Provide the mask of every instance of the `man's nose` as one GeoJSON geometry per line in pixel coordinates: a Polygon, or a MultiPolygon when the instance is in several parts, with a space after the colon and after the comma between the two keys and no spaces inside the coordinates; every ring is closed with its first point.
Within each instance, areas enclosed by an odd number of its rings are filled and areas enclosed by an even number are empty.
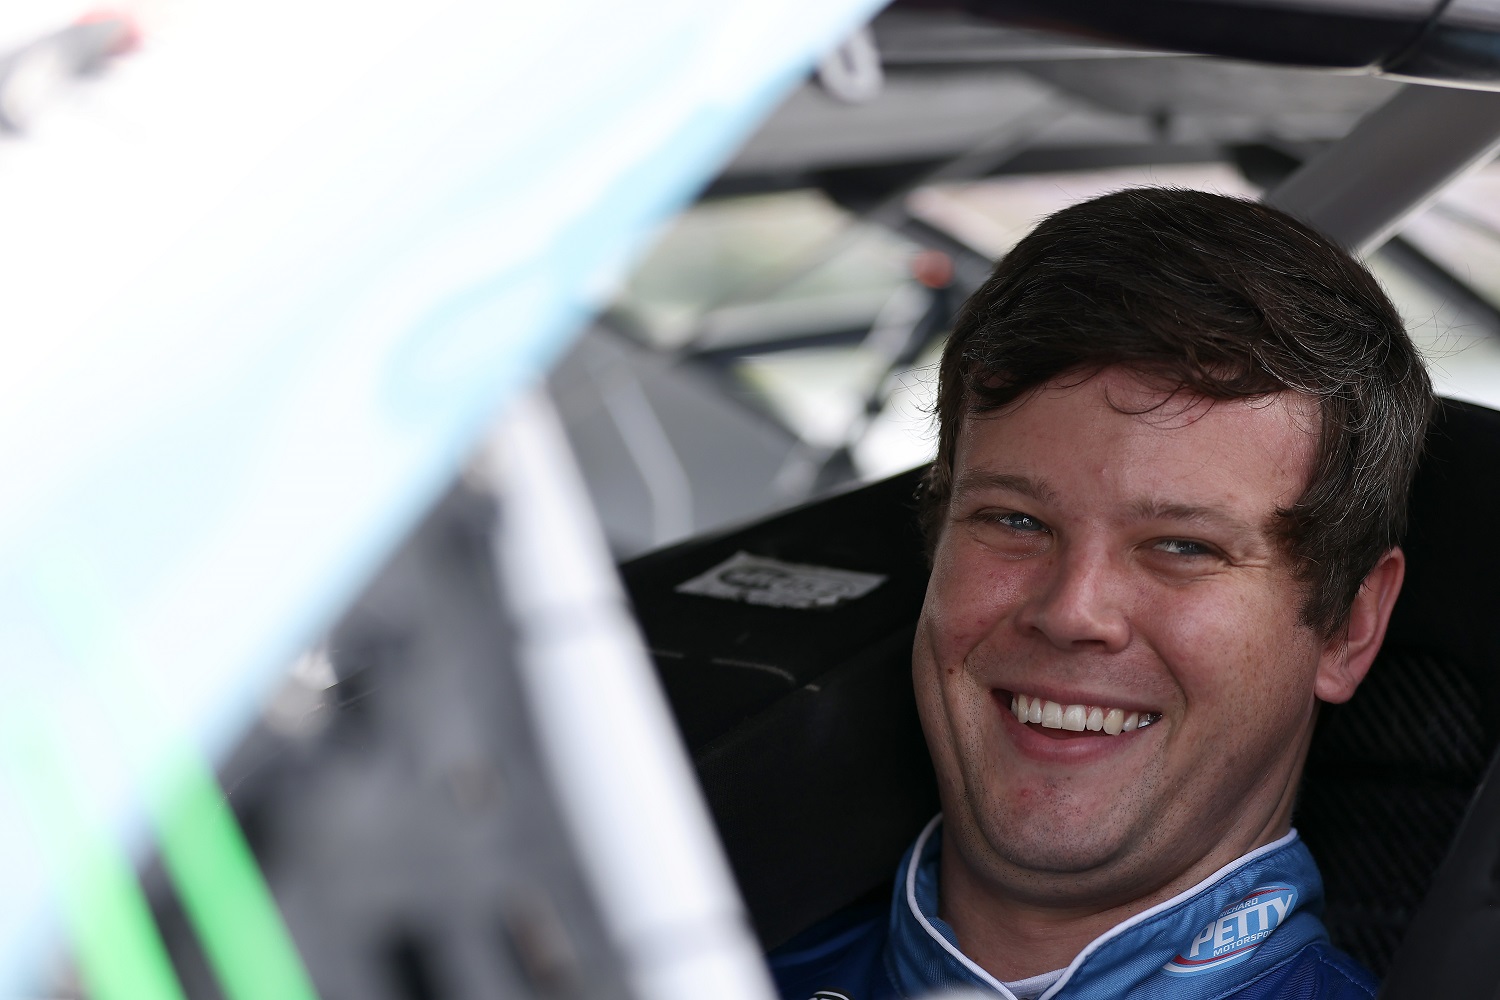
{"type": "Polygon", "coordinates": [[[1113,565],[1106,552],[1077,545],[1057,552],[1048,571],[1037,581],[1040,585],[1021,609],[1017,624],[1042,634],[1054,647],[1066,650],[1095,649],[1105,652],[1119,652],[1127,646],[1130,638],[1130,628],[1124,605],[1120,567],[1113,565]]]}

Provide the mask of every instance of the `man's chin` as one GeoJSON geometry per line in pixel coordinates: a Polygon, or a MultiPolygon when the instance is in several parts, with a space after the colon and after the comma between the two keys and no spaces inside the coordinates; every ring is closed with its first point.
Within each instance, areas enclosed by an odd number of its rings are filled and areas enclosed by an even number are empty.
{"type": "Polygon", "coordinates": [[[1095,844],[1062,844],[1053,842],[1045,845],[1020,845],[1001,856],[1011,868],[1023,874],[1041,877],[1066,876],[1074,878],[1104,871],[1118,857],[1117,853],[1095,844]]]}
{"type": "Polygon", "coordinates": [[[1129,851],[1133,840],[1127,823],[1109,809],[1090,810],[1076,807],[1054,811],[1034,810],[1024,814],[992,814],[992,822],[981,822],[986,849],[1006,867],[1018,874],[1033,873],[1038,876],[1077,876],[1106,871],[1116,866],[1129,851]]]}
{"type": "Polygon", "coordinates": [[[1002,860],[1015,869],[1040,875],[1063,875],[1076,876],[1105,869],[1120,856],[1119,845],[1102,838],[1070,831],[1066,834],[1062,833],[1012,837],[1005,840],[996,852],[1002,860]]]}

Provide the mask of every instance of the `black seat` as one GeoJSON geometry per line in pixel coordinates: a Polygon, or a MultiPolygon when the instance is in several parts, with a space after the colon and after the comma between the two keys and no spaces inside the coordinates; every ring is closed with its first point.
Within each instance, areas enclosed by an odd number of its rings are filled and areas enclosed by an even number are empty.
{"type": "MultiPolygon", "coordinates": [[[[838,908],[888,885],[900,854],[937,807],[934,783],[915,715],[909,679],[910,645],[928,574],[913,516],[916,471],[743,528],[641,557],[623,567],[625,579],[762,940],[771,947],[838,908]],[[676,588],[741,551],[786,562],[881,574],[888,579],[866,596],[818,610],[769,607],[676,592],[676,588]]],[[[1355,700],[1323,711],[1314,740],[1295,820],[1325,873],[1328,926],[1334,940],[1382,976],[1457,827],[1495,744],[1500,650],[1492,577],[1500,565],[1500,526],[1489,517],[1493,497],[1500,496],[1500,412],[1446,401],[1437,416],[1413,497],[1407,581],[1384,649],[1355,700]]]]}
{"type": "Polygon", "coordinates": [[[625,581],[758,931],[770,947],[890,879],[899,855],[937,808],[936,791],[912,700],[909,665],[912,631],[925,592],[927,568],[914,516],[915,471],[792,511],[746,528],[649,554],[621,567],[625,581]],[[803,609],[763,606],[677,592],[676,588],[742,551],[793,563],[884,575],[886,580],[865,596],[828,608],[803,609]]]}
{"type": "Polygon", "coordinates": [[[1348,705],[1325,707],[1309,757],[1295,821],[1322,869],[1328,898],[1326,922],[1334,941],[1383,976],[1409,922],[1424,897],[1500,737],[1496,724],[1500,693],[1500,582],[1500,524],[1493,515],[1500,492],[1500,413],[1470,404],[1444,401],[1436,418],[1414,489],[1407,537],[1408,573],[1382,652],[1355,698],[1348,705]]]}

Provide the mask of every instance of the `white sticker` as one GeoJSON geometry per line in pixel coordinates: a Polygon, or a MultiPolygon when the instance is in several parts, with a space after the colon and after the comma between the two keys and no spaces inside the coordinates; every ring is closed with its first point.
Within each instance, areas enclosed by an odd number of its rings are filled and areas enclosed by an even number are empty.
{"type": "Polygon", "coordinates": [[[886,580],[886,576],[811,565],[789,563],[752,555],[741,551],[708,571],[677,586],[677,592],[741,601],[752,604],[799,609],[826,608],[864,596],[886,580]]]}

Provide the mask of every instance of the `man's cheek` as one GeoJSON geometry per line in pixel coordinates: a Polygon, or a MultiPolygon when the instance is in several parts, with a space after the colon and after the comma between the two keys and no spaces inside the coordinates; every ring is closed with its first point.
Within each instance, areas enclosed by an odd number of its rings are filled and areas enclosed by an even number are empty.
{"type": "Polygon", "coordinates": [[[976,685],[973,677],[965,670],[961,657],[947,656],[944,651],[943,634],[932,627],[932,620],[925,614],[919,622],[913,658],[913,679],[919,716],[935,764],[940,771],[956,769],[962,755],[961,748],[966,740],[972,741],[976,728],[976,685]]]}
{"type": "Polygon", "coordinates": [[[968,654],[996,629],[1016,600],[1021,586],[1020,574],[985,564],[984,560],[970,558],[950,567],[940,576],[935,574],[924,613],[935,638],[934,647],[941,663],[951,665],[963,661],[968,654]]]}
{"type": "Polygon", "coordinates": [[[929,591],[921,616],[917,640],[919,652],[929,660],[930,681],[939,682],[943,671],[961,661],[966,650],[972,645],[977,633],[976,629],[962,630],[958,624],[965,619],[962,608],[955,599],[962,595],[950,593],[938,586],[933,586],[929,591]]]}
{"type": "Polygon", "coordinates": [[[950,700],[951,692],[938,681],[936,666],[931,657],[920,646],[914,660],[914,678],[917,709],[924,736],[939,784],[944,789],[944,803],[963,784],[959,778],[959,759],[957,737],[961,724],[953,715],[953,706],[950,700]]]}
{"type": "Polygon", "coordinates": [[[942,679],[941,654],[936,644],[938,633],[931,628],[930,601],[918,623],[913,650],[912,665],[912,676],[919,717],[930,743],[935,743],[947,728],[945,701],[942,679]]]}
{"type": "Polygon", "coordinates": [[[1249,712],[1265,701],[1296,702],[1294,691],[1305,685],[1303,674],[1307,672],[1295,665],[1308,658],[1296,621],[1281,608],[1248,600],[1197,607],[1189,600],[1153,609],[1154,626],[1147,628],[1151,641],[1177,678],[1189,705],[1211,702],[1224,706],[1236,705],[1249,712]]]}

